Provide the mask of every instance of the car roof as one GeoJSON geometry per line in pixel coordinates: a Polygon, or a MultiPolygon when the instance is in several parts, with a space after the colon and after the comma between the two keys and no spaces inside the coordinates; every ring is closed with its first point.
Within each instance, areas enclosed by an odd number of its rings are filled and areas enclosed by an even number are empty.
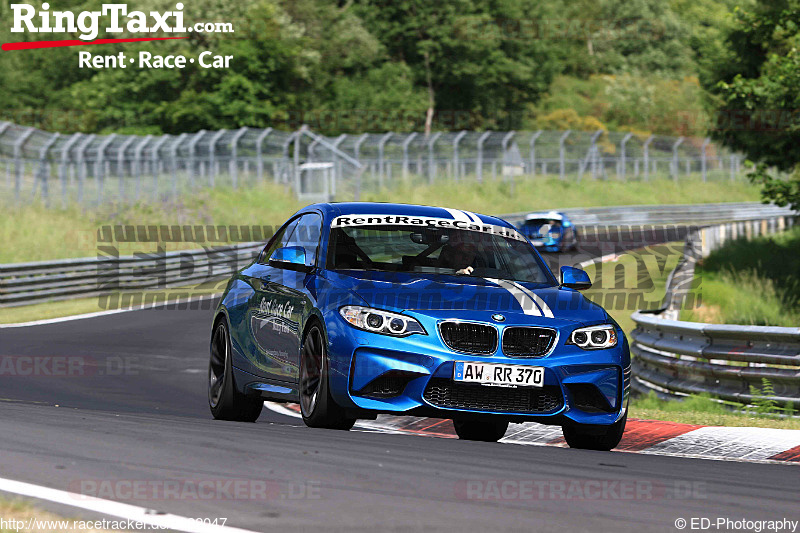
{"type": "Polygon", "coordinates": [[[531,213],[525,216],[525,220],[544,219],[562,220],[567,218],[565,214],[563,213],[552,211],[547,212],[537,212],[531,213]]]}
{"type": "Polygon", "coordinates": [[[458,209],[441,207],[394,203],[368,202],[343,202],[341,203],[322,203],[309,206],[301,211],[315,208],[329,214],[331,218],[341,215],[373,214],[380,215],[400,215],[462,220],[510,227],[514,227],[501,218],[458,209]]]}

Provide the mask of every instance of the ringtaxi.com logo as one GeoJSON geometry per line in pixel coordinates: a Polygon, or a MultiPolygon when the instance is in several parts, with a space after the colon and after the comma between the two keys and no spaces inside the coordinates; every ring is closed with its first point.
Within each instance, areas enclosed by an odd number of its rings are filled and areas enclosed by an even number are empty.
{"type": "MultiPolygon", "coordinates": [[[[39,11],[29,4],[11,4],[13,18],[12,33],[59,34],[79,34],[79,40],[53,41],[49,40],[6,43],[1,46],[3,51],[23,50],[83,45],[185,39],[193,33],[236,33],[232,22],[204,22],[186,23],[184,15],[184,4],[179,2],[172,11],[158,12],[129,11],[127,4],[103,4],[99,11],[83,11],[77,14],[70,11],[50,11],[50,3],[44,2],[39,11]],[[108,35],[125,34],[132,37],[96,40],[102,31],[108,35]],[[101,23],[101,19],[108,22],[104,27],[101,23]]],[[[140,50],[135,57],[129,57],[124,51],[108,56],[81,50],[78,54],[79,68],[105,69],[124,69],[130,66],[153,69],[182,69],[194,63],[205,69],[230,68],[234,55],[216,55],[210,51],[202,51],[192,55],[162,55],[140,50]]]]}

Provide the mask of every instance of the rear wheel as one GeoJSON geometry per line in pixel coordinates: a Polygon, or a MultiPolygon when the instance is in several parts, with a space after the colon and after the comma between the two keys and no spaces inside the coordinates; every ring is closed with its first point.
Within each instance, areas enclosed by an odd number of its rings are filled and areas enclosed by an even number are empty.
{"type": "Polygon", "coordinates": [[[302,418],[308,427],[348,430],[355,424],[355,419],[347,417],[344,410],[331,397],[329,387],[329,365],[328,361],[326,343],[320,326],[315,323],[308,330],[304,338],[301,351],[300,368],[299,396],[302,418]]]}
{"type": "Polygon", "coordinates": [[[604,431],[598,431],[596,426],[592,426],[590,430],[580,425],[568,425],[562,427],[563,434],[567,443],[571,448],[586,449],[604,451],[609,451],[618,445],[623,435],[626,423],[627,413],[620,420],[611,425],[604,431]]]}
{"type": "Polygon", "coordinates": [[[220,320],[213,330],[210,351],[210,358],[208,378],[208,397],[210,410],[215,419],[237,421],[255,422],[259,416],[263,407],[263,401],[259,398],[250,398],[239,392],[236,388],[232,370],[230,338],[225,320],[220,320]]]}
{"type": "Polygon", "coordinates": [[[489,442],[496,442],[504,436],[510,423],[506,420],[453,420],[456,433],[461,440],[467,440],[489,442]]]}

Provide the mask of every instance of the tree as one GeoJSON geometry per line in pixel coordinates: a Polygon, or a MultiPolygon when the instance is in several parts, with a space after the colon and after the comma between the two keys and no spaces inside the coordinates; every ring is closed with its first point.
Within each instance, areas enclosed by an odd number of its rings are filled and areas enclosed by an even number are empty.
{"type": "Polygon", "coordinates": [[[407,64],[413,74],[415,84],[425,90],[427,101],[425,130],[430,133],[435,113],[440,111],[463,112],[470,115],[472,121],[464,127],[512,127],[522,120],[522,110],[527,103],[535,102],[548,86],[557,68],[549,41],[536,38],[534,24],[544,18],[542,3],[531,0],[470,1],[466,0],[402,0],[394,2],[384,2],[377,0],[359,0],[359,13],[366,24],[380,40],[392,60],[407,64]]]}
{"type": "Polygon", "coordinates": [[[743,151],[755,165],[750,179],[763,185],[762,194],[766,202],[772,200],[779,205],[791,204],[795,209],[800,209],[800,123],[797,111],[800,107],[800,53],[797,48],[800,41],[800,0],[775,0],[771,2],[760,3],[750,9],[738,9],[736,24],[726,38],[728,60],[716,68],[709,78],[709,89],[716,97],[716,124],[714,135],[733,149],[743,151]],[[773,171],[791,173],[790,179],[777,179],[773,171]]]}

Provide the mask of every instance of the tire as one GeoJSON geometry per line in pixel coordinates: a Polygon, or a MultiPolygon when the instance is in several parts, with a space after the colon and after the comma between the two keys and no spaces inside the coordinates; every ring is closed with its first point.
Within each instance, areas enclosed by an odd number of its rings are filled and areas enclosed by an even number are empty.
{"type": "Polygon", "coordinates": [[[498,442],[505,434],[509,425],[508,420],[452,420],[456,433],[461,440],[466,440],[488,442],[498,442]]]}
{"type": "Polygon", "coordinates": [[[231,344],[226,321],[222,319],[216,324],[212,333],[208,380],[208,397],[210,410],[214,419],[223,420],[249,422],[255,422],[258,418],[263,407],[263,400],[259,398],[251,398],[239,392],[236,387],[233,375],[231,356],[231,344]]]}
{"type": "MultiPolygon", "coordinates": [[[[623,435],[627,418],[627,412],[623,418],[608,427],[607,431],[599,433],[588,431],[580,425],[567,425],[562,427],[564,437],[568,445],[572,448],[605,451],[610,451],[618,445],[623,435]]],[[[598,426],[591,426],[595,428],[598,426]]]]}
{"type": "Polygon", "coordinates": [[[299,400],[303,421],[308,427],[344,430],[350,430],[357,419],[347,417],[344,410],[331,397],[329,385],[329,364],[327,354],[327,344],[320,325],[316,321],[308,329],[303,339],[300,360],[299,400]]]}

